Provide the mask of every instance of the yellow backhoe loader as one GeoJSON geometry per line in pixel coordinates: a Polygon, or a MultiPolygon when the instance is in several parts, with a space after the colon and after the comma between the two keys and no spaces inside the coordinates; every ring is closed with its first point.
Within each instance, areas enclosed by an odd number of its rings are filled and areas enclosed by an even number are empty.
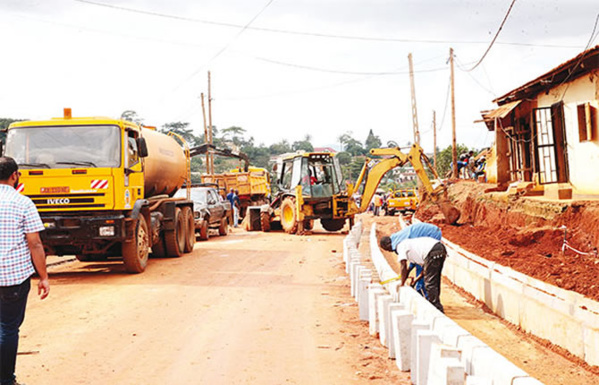
{"type": "Polygon", "coordinates": [[[425,171],[425,162],[438,181],[437,174],[419,145],[413,144],[408,154],[404,154],[399,148],[379,148],[370,150],[370,155],[384,157],[380,159],[367,159],[355,184],[348,183],[344,186],[340,166],[334,154],[324,152],[298,153],[285,156],[275,167],[279,190],[270,205],[256,206],[250,207],[249,229],[268,231],[279,226],[288,233],[300,233],[313,227],[313,221],[318,219],[325,230],[330,231],[342,230],[347,220],[353,227],[354,215],[366,210],[384,175],[391,170],[410,162],[422,183],[423,193],[423,201],[429,199],[439,206],[448,223],[455,224],[460,216],[460,212],[448,201],[446,186],[442,183],[434,187],[425,171]],[[360,205],[355,202],[354,195],[363,184],[363,188],[360,205]]]}

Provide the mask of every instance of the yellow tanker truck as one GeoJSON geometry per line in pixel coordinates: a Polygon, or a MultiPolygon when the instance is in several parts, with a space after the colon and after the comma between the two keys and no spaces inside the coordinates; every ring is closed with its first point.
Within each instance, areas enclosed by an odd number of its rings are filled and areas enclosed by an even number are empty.
{"type": "Polygon", "coordinates": [[[69,109],[65,109],[64,117],[43,121],[25,121],[13,123],[8,128],[4,155],[13,157],[20,166],[21,176],[17,190],[31,198],[39,211],[46,230],[41,235],[48,255],[74,255],[81,261],[97,261],[122,257],[127,272],[138,273],[145,271],[150,250],[154,256],[177,257],[192,250],[195,242],[193,204],[190,199],[171,197],[190,177],[190,162],[189,151],[183,139],[172,134],[166,135],[154,129],[123,120],[97,117],[73,118],[69,109]]]}

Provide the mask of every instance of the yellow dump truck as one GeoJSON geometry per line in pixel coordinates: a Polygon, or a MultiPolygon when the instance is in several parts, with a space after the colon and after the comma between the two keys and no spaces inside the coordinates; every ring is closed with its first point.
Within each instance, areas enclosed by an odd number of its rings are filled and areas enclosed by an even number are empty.
{"type": "Polygon", "coordinates": [[[240,168],[233,169],[226,173],[218,174],[205,174],[201,177],[203,183],[214,183],[218,185],[220,190],[226,193],[232,188],[239,191],[240,207],[240,217],[243,218],[248,206],[260,205],[269,203],[271,191],[270,181],[270,173],[264,168],[249,167],[247,170],[240,168]]]}
{"type": "Polygon", "coordinates": [[[42,232],[42,239],[48,255],[74,255],[82,261],[122,258],[128,272],[139,273],[145,270],[150,250],[154,255],[177,257],[192,250],[195,240],[193,210],[193,203],[190,199],[172,197],[190,177],[190,161],[189,152],[183,139],[157,132],[154,128],[142,126],[128,121],[101,117],[73,118],[69,109],[65,109],[64,117],[41,121],[24,121],[11,124],[8,129],[4,155],[15,158],[22,173],[18,190],[32,199],[40,213],[46,230],[42,232]]]}

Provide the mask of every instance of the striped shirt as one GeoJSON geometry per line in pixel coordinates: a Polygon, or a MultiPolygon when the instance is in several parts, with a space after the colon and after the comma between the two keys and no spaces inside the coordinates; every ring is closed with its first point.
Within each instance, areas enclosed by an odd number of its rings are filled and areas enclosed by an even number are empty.
{"type": "Polygon", "coordinates": [[[0,183],[0,286],[11,286],[21,284],[35,272],[25,234],[38,232],[45,229],[35,206],[29,198],[18,193],[13,187],[0,183]]]}

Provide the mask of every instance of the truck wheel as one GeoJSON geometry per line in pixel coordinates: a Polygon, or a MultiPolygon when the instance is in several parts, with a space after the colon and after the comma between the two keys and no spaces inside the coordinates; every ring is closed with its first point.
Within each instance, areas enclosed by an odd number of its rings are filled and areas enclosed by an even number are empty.
{"type": "Polygon", "coordinates": [[[180,257],[183,253],[185,246],[185,223],[182,214],[181,209],[177,207],[175,210],[175,214],[174,219],[175,229],[171,231],[164,231],[164,237],[167,255],[167,256],[172,257],[180,257]]]}
{"type": "Polygon", "coordinates": [[[221,222],[219,228],[219,235],[224,236],[228,234],[228,222],[226,217],[221,218],[221,222]]]}
{"type": "Polygon", "coordinates": [[[260,212],[260,218],[261,228],[263,232],[270,232],[271,228],[270,223],[271,225],[271,217],[269,213],[265,211],[264,212],[260,212]]]}
{"type": "Polygon", "coordinates": [[[204,219],[206,220],[203,220],[200,227],[199,234],[200,240],[208,240],[209,238],[209,232],[208,219],[204,219]]]}
{"type": "Polygon", "coordinates": [[[147,265],[149,253],[149,237],[147,224],[145,219],[141,214],[137,222],[135,233],[135,238],[127,242],[122,242],[122,254],[126,271],[130,273],[140,273],[144,271],[147,265]]]}
{"type": "Polygon", "coordinates": [[[322,218],[321,220],[320,218],[321,224],[325,230],[333,232],[334,231],[338,231],[342,229],[344,227],[345,223],[345,219],[328,219],[322,218]]]}
{"type": "Polygon", "coordinates": [[[295,199],[294,197],[287,197],[282,201],[280,212],[281,210],[281,224],[285,232],[292,234],[296,234],[298,227],[298,223],[296,210],[295,199]]]}
{"type": "Polygon", "coordinates": [[[185,243],[184,252],[188,253],[192,251],[195,243],[195,224],[194,219],[193,212],[190,207],[187,206],[182,208],[182,213],[186,227],[185,236],[185,243]]]}

